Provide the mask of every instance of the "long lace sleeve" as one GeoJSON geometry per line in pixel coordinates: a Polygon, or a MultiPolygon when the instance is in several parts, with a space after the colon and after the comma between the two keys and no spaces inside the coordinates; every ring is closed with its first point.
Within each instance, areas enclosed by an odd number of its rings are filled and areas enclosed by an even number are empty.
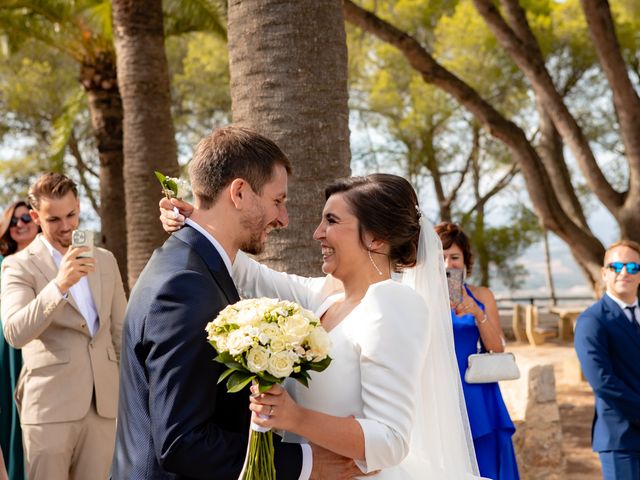
{"type": "Polygon", "coordinates": [[[311,278],[275,271],[250,258],[244,252],[238,252],[233,265],[232,276],[240,295],[245,298],[258,297],[269,297],[298,302],[302,307],[315,311],[327,297],[342,290],[342,285],[340,281],[331,276],[311,278]]]}
{"type": "Polygon", "coordinates": [[[409,454],[411,433],[416,413],[419,384],[425,364],[426,352],[429,345],[429,327],[426,316],[426,306],[421,298],[412,290],[405,286],[392,282],[385,282],[370,288],[362,303],[365,312],[361,322],[353,332],[356,346],[359,350],[363,407],[363,418],[356,418],[363,430],[365,439],[365,461],[357,464],[365,473],[397,465],[409,454]]]}

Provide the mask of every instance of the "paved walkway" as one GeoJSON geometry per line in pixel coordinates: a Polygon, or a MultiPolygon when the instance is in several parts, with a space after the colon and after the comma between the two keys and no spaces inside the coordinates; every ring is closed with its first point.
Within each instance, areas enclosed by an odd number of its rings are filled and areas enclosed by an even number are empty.
{"type": "Polygon", "coordinates": [[[566,480],[601,480],[600,466],[597,454],[591,451],[591,427],[593,415],[594,401],[593,394],[587,382],[576,381],[574,371],[568,367],[566,362],[575,359],[575,352],[572,344],[555,342],[551,341],[541,346],[535,347],[525,344],[509,343],[507,349],[515,354],[518,362],[547,363],[553,364],[556,378],[557,399],[560,413],[563,436],[563,446],[567,464],[567,473],[566,480]]]}

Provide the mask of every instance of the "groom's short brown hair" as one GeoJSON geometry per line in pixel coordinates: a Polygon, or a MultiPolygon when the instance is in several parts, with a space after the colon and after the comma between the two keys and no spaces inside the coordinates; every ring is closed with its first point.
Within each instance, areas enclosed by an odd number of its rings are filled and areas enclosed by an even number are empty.
{"type": "Polygon", "coordinates": [[[189,173],[191,185],[194,196],[198,201],[200,208],[206,209],[211,207],[222,190],[236,178],[241,178],[249,183],[255,193],[260,194],[264,185],[271,179],[275,165],[282,165],[290,175],[292,165],[287,157],[273,141],[247,128],[236,125],[230,125],[215,130],[198,143],[189,166],[189,173]]]}

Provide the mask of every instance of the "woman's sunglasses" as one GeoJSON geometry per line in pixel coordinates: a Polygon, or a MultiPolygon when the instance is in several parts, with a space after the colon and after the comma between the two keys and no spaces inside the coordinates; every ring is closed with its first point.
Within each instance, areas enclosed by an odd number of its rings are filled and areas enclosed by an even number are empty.
{"type": "Polygon", "coordinates": [[[32,220],[31,216],[28,214],[22,214],[24,215],[17,216],[13,216],[10,221],[10,227],[14,227],[17,226],[19,220],[26,224],[30,223],[32,220]]]}
{"type": "Polygon", "coordinates": [[[634,275],[640,272],[640,264],[633,262],[612,262],[607,265],[607,268],[617,273],[621,273],[623,268],[626,267],[627,273],[631,275],[634,275]]]}

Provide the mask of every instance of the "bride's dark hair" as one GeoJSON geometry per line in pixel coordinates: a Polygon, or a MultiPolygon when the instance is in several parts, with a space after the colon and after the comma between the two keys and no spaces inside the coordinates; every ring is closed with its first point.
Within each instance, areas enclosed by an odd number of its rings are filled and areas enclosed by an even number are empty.
{"type": "Polygon", "coordinates": [[[360,240],[365,249],[365,231],[372,235],[375,239],[382,240],[388,243],[390,247],[389,255],[391,263],[395,271],[415,266],[420,229],[418,203],[417,195],[409,182],[400,176],[389,174],[378,173],[360,177],[351,177],[337,180],[329,185],[325,190],[325,200],[335,194],[342,194],[358,220],[359,226],[360,240]]]}

